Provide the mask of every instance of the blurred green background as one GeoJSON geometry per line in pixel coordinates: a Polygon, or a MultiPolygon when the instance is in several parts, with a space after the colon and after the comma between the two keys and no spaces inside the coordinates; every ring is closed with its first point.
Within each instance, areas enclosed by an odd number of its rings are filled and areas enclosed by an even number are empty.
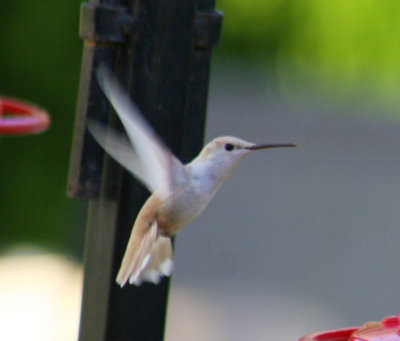
{"type": "Polygon", "coordinates": [[[1,248],[6,248],[15,244],[26,243],[39,245],[80,257],[82,253],[84,231],[82,206],[79,202],[66,197],[65,192],[75,107],[80,68],[81,48],[82,43],[78,37],[79,9],[80,1],[52,1],[46,0],[39,3],[35,1],[3,1],[0,5],[0,39],[1,43],[0,64],[0,93],[5,96],[12,96],[36,103],[44,107],[49,111],[52,121],[51,128],[46,132],[38,135],[21,137],[0,137],[1,162],[0,203],[1,248]]]}
{"type": "MultiPolygon", "coordinates": [[[[0,137],[0,224],[1,232],[0,247],[4,249],[19,243],[37,244],[81,258],[84,238],[85,203],[67,198],[65,192],[80,69],[82,42],[78,36],[80,1],[4,1],[0,3],[0,93],[34,102],[46,108],[52,117],[52,129],[40,135],[14,138],[0,137]]],[[[329,0],[269,0],[218,0],[217,7],[225,13],[222,40],[214,55],[215,68],[222,61],[233,59],[257,64],[260,71],[274,78],[279,86],[279,95],[310,93],[324,101],[346,101],[368,97],[382,108],[399,105],[400,53],[400,2],[387,0],[329,0]]],[[[378,114],[386,115],[383,108],[378,114]]]]}

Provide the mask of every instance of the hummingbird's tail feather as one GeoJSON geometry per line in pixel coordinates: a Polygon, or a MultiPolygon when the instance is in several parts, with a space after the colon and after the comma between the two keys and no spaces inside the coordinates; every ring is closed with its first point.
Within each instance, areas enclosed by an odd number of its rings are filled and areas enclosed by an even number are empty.
{"type": "Polygon", "coordinates": [[[136,283],[136,281],[140,281],[140,275],[142,271],[150,261],[150,255],[157,236],[157,223],[155,220],[150,228],[146,228],[146,232],[141,229],[134,228],[130,237],[126,251],[119,271],[117,276],[116,281],[122,288],[129,279],[129,283],[136,283]]]}
{"type": "Polygon", "coordinates": [[[139,229],[133,229],[122,263],[121,267],[117,276],[116,281],[122,288],[129,280],[129,284],[139,285],[143,282],[146,281],[158,284],[163,276],[170,276],[173,268],[173,256],[171,240],[169,237],[157,236],[157,222],[154,222],[148,230],[144,232],[139,229]]]}

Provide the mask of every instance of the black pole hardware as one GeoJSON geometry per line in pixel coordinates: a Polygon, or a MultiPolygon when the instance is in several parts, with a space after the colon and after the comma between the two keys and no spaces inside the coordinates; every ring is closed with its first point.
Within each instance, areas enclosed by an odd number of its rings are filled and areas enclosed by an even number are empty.
{"type": "Polygon", "coordinates": [[[85,252],[84,282],[79,340],[163,340],[169,283],[169,279],[163,279],[159,285],[145,284],[139,287],[127,286],[121,289],[114,281],[128,240],[135,217],[149,193],[128,174],[109,158],[105,154],[86,131],[87,117],[119,127],[113,114],[109,115],[110,107],[97,82],[95,72],[99,63],[104,64],[115,73],[152,126],[171,149],[184,163],[190,160],[202,149],[211,54],[211,48],[218,43],[222,24],[222,14],[214,10],[215,0],[102,0],[82,4],[80,34],[84,41],[82,68],[67,192],[72,197],[90,199],[85,252]]]}

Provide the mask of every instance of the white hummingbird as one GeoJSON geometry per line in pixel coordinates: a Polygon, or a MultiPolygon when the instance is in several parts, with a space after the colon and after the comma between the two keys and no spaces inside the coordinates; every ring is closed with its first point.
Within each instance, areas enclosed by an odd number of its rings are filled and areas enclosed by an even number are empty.
{"type": "Polygon", "coordinates": [[[111,129],[107,129],[97,122],[89,121],[88,128],[95,139],[110,155],[149,189],[152,194],[142,207],[135,221],[116,281],[122,287],[127,283],[139,285],[145,280],[157,284],[163,276],[170,276],[173,267],[171,237],[193,220],[203,211],[224,181],[228,178],[234,169],[243,158],[252,151],[266,148],[287,147],[294,147],[296,144],[263,144],[259,145],[234,137],[226,136],[217,138],[208,143],[194,160],[184,165],[173,155],[142,117],[136,107],[106,69],[101,67],[98,72],[99,83],[120,118],[127,133],[128,139],[111,129]]]}

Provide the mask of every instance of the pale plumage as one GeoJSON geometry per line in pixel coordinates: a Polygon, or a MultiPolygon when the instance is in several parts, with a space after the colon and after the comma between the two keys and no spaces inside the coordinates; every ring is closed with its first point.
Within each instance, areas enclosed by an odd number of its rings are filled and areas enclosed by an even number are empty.
{"type": "Polygon", "coordinates": [[[125,254],[116,281],[121,287],[127,283],[139,285],[144,281],[158,283],[162,276],[170,276],[173,267],[171,237],[201,213],[219,188],[243,157],[253,150],[265,148],[284,147],[293,147],[293,144],[258,145],[233,137],[221,137],[215,139],[205,146],[199,156],[185,166],[173,155],[144,120],[128,97],[105,69],[101,68],[98,73],[99,82],[127,131],[128,139],[113,130],[105,128],[96,122],[88,121],[88,129],[100,145],[117,161],[129,171],[153,193],[142,207],[135,221],[125,254]]]}

